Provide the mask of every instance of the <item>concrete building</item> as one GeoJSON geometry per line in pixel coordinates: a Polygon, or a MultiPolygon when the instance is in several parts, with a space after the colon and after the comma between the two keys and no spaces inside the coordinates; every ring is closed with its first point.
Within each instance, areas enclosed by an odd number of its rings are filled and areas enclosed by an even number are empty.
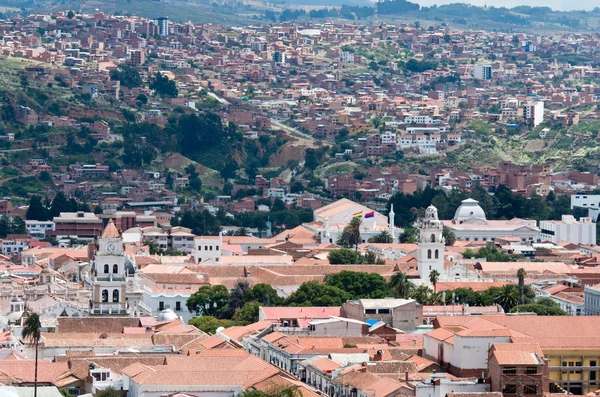
{"type": "Polygon", "coordinates": [[[194,258],[194,262],[198,264],[207,262],[207,264],[220,264],[222,252],[221,248],[223,243],[221,236],[198,236],[194,238],[194,249],[193,254],[194,258]]]}
{"type": "Polygon", "coordinates": [[[531,220],[515,218],[508,220],[499,220],[487,221],[484,210],[479,206],[478,201],[471,199],[465,199],[456,211],[453,220],[441,220],[444,225],[454,232],[457,239],[471,241],[494,241],[498,238],[513,237],[517,237],[524,243],[537,241],[539,238],[539,229],[535,220],[531,220]]]}
{"type": "Polygon", "coordinates": [[[55,230],[55,226],[54,222],[50,221],[25,220],[26,225],[27,235],[34,238],[43,239],[46,237],[46,232],[51,232],[55,230]]]}
{"type": "Polygon", "coordinates": [[[169,27],[170,23],[168,17],[160,17],[157,19],[157,23],[159,31],[159,35],[164,37],[168,35],[169,33],[169,27]]]}
{"type": "Polygon", "coordinates": [[[524,118],[530,122],[534,127],[536,127],[543,122],[544,118],[544,102],[540,101],[535,102],[531,102],[524,104],[524,118]]]}
{"type": "Polygon", "coordinates": [[[92,241],[99,235],[103,228],[102,220],[95,214],[90,212],[74,212],[70,213],[60,213],[59,217],[54,217],[53,221],[55,225],[55,231],[46,233],[53,235],[57,238],[73,237],[79,239],[92,241]]]}
{"type": "Polygon", "coordinates": [[[538,344],[517,344],[507,343],[505,344],[494,344],[490,349],[488,362],[491,391],[496,392],[500,392],[504,395],[512,395],[520,397],[526,396],[543,396],[545,392],[549,392],[549,383],[547,362],[541,349],[538,344]]]}
{"type": "Polygon", "coordinates": [[[541,240],[549,241],[553,243],[563,242],[567,242],[575,244],[596,244],[596,225],[590,217],[581,217],[578,222],[572,215],[562,215],[561,221],[548,220],[540,222],[540,236],[541,240]]]}
{"type": "Polygon", "coordinates": [[[492,77],[492,66],[489,64],[478,64],[473,67],[473,75],[474,79],[481,80],[490,80],[492,77]]]}
{"type": "Polygon", "coordinates": [[[345,302],[342,306],[342,310],[346,317],[365,322],[368,320],[374,320],[381,321],[394,328],[404,331],[411,331],[415,329],[423,323],[423,307],[413,299],[402,299],[387,298],[383,299],[362,299],[345,302]]]}
{"type": "Polygon", "coordinates": [[[590,286],[584,286],[584,315],[589,316],[596,316],[600,315],[600,284],[590,286]]]}

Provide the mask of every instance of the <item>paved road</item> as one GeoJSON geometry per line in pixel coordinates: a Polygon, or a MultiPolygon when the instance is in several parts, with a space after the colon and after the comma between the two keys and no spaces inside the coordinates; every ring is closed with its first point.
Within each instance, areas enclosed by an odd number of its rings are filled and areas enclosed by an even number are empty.
{"type": "Polygon", "coordinates": [[[38,150],[43,149],[50,149],[62,147],[59,145],[54,145],[52,146],[44,146],[33,148],[26,148],[12,149],[0,150],[0,153],[21,152],[24,151],[38,150]]]}
{"type": "Polygon", "coordinates": [[[303,132],[302,132],[295,128],[286,125],[274,119],[270,119],[271,123],[277,127],[283,130],[289,134],[292,135],[306,139],[312,142],[316,141],[315,140],[312,136],[303,132]]]}

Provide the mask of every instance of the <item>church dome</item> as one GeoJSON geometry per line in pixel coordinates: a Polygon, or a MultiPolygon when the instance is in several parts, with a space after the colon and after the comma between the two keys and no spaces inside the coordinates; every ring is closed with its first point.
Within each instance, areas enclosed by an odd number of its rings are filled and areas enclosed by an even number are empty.
{"type": "Polygon", "coordinates": [[[436,207],[432,205],[431,205],[426,209],[425,214],[425,218],[429,220],[438,220],[438,211],[436,207]]]}
{"type": "Polygon", "coordinates": [[[472,199],[468,198],[470,199],[463,200],[461,206],[459,206],[455,213],[454,220],[456,222],[463,222],[472,219],[486,221],[486,216],[484,210],[480,207],[477,200],[472,199]]]}
{"type": "Polygon", "coordinates": [[[159,312],[157,320],[160,322],[166,322],[174,320],[178,318],[178,316],[170,309],[166,309],[159,312]]]}

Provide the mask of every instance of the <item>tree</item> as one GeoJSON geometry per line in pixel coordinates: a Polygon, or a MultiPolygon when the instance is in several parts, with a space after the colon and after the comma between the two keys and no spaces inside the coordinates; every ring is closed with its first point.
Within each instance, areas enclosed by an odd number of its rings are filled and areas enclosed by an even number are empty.
{"type": "Polygon", "coordinates": [[[368,242],[373,243],[385,244],[389,244],[394,242],[392,237],[389,232],[384,230],[378,234],[370,238],[369,238],[368,242]]]}
{"type": "Polygon", "coordinates": [[[524,268],[520,268],[517,272],[518,281],[519,299],[520,304],[522,305],[525,303],[524,298],[524,281],[526,274],[526,272],[524,268]]]}
{"type": "Polygon", "coordinates": [[[398,239],[399,243],[416,243],[418,238],[417,230],[413,227],[406,227],[403,232],[399,235],[398,239]]]}
{"type": "Polygon", "coordinates": [[[39,316],[37,313],[31,313],[31,315],[26,319],[24,327],[21,334],[24,340],[30,340],[35,346],[35,352],[34,387],[34,397],[37,397],[38,364],[39,342],[41,338],[41,328],[42,328],[39,316]]]}
{"type": "Polygon", "coordinates": [[[423,305],[428,304],[428,303],[432,299],[430,299],[432,291],[431,290],[428,286],[424,285],[421,285],[415,289],[413,289],[410,295],[411,298],[416,300],[418,302],[423,305]]]}
{"type": "Polygon", "coordinates": [[[433,286],[434,290],[434,293],[437,293],[436,287],[438,280],[439,282],[440,275],[439,271],[435,270],[430,271],[429,280],[433,286]]]}
{"type": "Polygon", "coordinates": [[[268,284],[261,283],[255,285],[250,289],[246,293],[246,301],[252,301],[250,300],[256,301],[265,306],[279,306],[284,303],[284,299],[279,296],[277,292],[272,286],[268,284]]]}
{"type": "Polygon", "coordinates": [[[253,323],[259,321],[259,310],[260,306],[261,306],[259,302],[254,301],[245,303],[242,307],[236,310],[231,320],[248,323],[253,323]]]}
{"type": "Polygon", "coordinates": [[[445,241],[445,245],[448,246],[453,246],[456,241],[456,236],[454,232],[451,229],[444,225],[442,235],[445,241]]]}
{"type": "Polygon", "coordinates": [[[30,200],[28,208],[26,214],[26,219],[31,220],[46,221],[52,218],[50,213],[47,207],[43,204],[40,196],[32,196],[30,200]]]}
{"type": "Polygon", "coordinates": [[[217,329],[221,327],[226,328],[240,324],[239,322],[228,319],[219,319],[213,316],[204,316],[200,317],[195,317],[189,320],[189,324],[194,326],[202,331],[207,333],[214,334],[217,329]]]}
{"type": "Polygon", "coordinates": [[[414,284],[409,280],[406,274],[402,272],[398,272],[391,277],[389,284],[389,288],[392,292],[395,297],[405,299],[409,297],[411,292],[414,288],[414,284]]]}
{"type": "MultiPolygon", "coordinates": [[[[138,71],[135,67],[125,64],[120,64],[117,69],[111,71],[110,76],[111,80],[116,81],[118,80],[122,86],[129,88],[139,87],[144,83],[138,71]]],[[[144,94],[140,94],[137,99],[140,101],[140,96],[144,94]]],[[[147,97],[146,100],[147,103],[147,97]]]]}
{"type": "Polygon", "coordinates": [[[359,259],[360,253],[359,255],[356,251],[345,248],[341,248],[339,249],[335,249],[330,251],[328,255],[328,259],[330,264],[334,265],[341,264],[358,264],[362,263],[362,259],[359,259]]]}
{"type": "Polygon", "coordinates": [[[267,391],[256,390],[252,389],[245,390],[240,396],[243,397],[300,397],[302,395],[298,386],[291,387],[287,387],[273,388],[267,391]]]}
{"type": "Polygon", "coordinates": [[[350,298],[349,294],[345,291],[339,288],[327,285],[321,284],[315,281],[311,281],[302,284],[298,289],[287,298],[286,303],[287,306],[340,306],[350,298]]]}
{"type": "Polygon", "coordinates": [[[160,72],[156,72],[156,73],[150,82],[150,89],[155,90],[156,94],[162,97],[171,98],[176,98],[178,95],[178,90],[175,81],[171,80],[167,77],[162,75],[160,72]]]}
{"type": "Polygon", "coordinates": [[[220,285],[213,286],[203,286],[196,292],[187,299],[186,304],[189,310],[196,313],[198,315],[219,317],[223,314],[229,303],[230,295],[227,287],[220,285]]]}
{"type": "Polygon", "coordinates": [[[513,307],[510,312],[513,313],[536,313],[537,315],[556,316],[562,316],[569,315],[559,307],[549,306],[537,303],[531,304],[523,304],[513,307]]]}
{"type": "Polygon", "coordinates": [[[362,222],[361,218],[357,217],[353,217],[349,223],[344,229],[340,235],[336,244],[345,247],[355,247],[356,251],[358,249],[358,245],[361,241],[360,228],[362,222]]]}
{"type": "Polygon", "coordinates": [[[325,284],[334,287],[336,287],[348,293],[351,299],[369,298],[374,299],[384,298],[386,296],[387,288],[386,281],[384,277],[377,273],[356,272],[344,270],[338,273],[330,274],[325,277],[325,284]]]}
{"type": "Polygon", "coordinates": [[[73,19],[75,17],[75,13],[71,10],[69,10],[67,14],[67,18],[69,19],[73,19]]]}
{"type": "Polygon", "coordinates": [[[107,388],[103,390],[96,393],[96,397],[122,397],[122,392],[113,388],[114,387],[107,387],[107,388]]]}
{"type": "Polygon", "coordinates": [[[495,298],[495,302],[501,305],[506,313],[510,312],[512,308],[518,305],[519,301],[519,296],[518,289],[515,285],[511,284],[507,284],[499,288],[496,294],[495,298]]]}

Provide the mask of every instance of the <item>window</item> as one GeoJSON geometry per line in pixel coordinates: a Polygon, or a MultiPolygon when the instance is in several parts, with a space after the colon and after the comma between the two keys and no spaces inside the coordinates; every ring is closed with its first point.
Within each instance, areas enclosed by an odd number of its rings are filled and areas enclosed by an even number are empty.
{"type": "Polygon", "coordinates": [[[113,274],[117,274],[119,270],[118,267],[117,263],[116,265],[115,263],[113,266],[113,274]]]}
{"type": "Polygon", "coordinates": [[[576,361],[575,366],[580,368],[576,370],[575,373],[577,373],[581,374],[582,372],[581,368],[583,365],[583,363],[581,362],[577,362],[576,361]]]}
{"type": "Polygon", "coordinates": [[[430,259],[432,258],[432,252],[430,248],[427,253],[427,258],[430,259]]]}
{"type": "Polygon", "coordinates": [[[437,248],[435,251],[435,259],[439,259],[439,251],[437,248]]]}
{"type": "Polygon", "coordinates": [[[365,314],[376,314],[377,312],[377,310],[375,309],[365,309],[365,314]]]}
{"type": "Polygon", "coordinates": [[[503,388],[503,394],[516,394],[517,392],[517,386],[514,384],[505,384],[503,388]]]}
{"type": "Polygon", "coordinates": [[[119,302],[119,292],[116,288],[114,291],[113,289],[113,302],[119,302]]]}
{"type": "Polygon", "coordinates": [[[67,391],[69,395],[73,396],[77,396],[80,395],[80,387],[68,387],[67,391]]]}
{"type": "Polygon", "coordinates": [[[176,311],[180,311],[181,309],[181,303],[182,302],[178,301],[176,303],[175,309],[176,311]]]}
{"type": "Polygon", "coordinates": [[[107,274],[109,273],[109,266],[110,265],[106,264],[104,266],[104,273],[107,274]]]}
{"type": "Polygon", "coordinates": [[[202,251],[202,247],[200,244],[198,247],[198,251],[202,251]]]}
{"type": "Polygon", "coordinates": [[[503,370],[503,374],[506,375],[516,375],[517,371],[516,367],[504,367],[503,370]]]}
{"type": "Polygon", "coordinates": [[[161,311],[165,309],[165,305],[163,301],[160,301],[159,304],[159,310],[161,311]]]}
{"type": "Polygon", "coordinates": [[[108,290],[104,289],[102,292],[102,302],[108,302],[108,290]]]}
{"type": "Polygon", "coordinates": [[[381,314],[390,314],[390,309],[379,309],[378,313],[381,314]]]}
{"type": "Polygon", "coordinates": [[[431,234],[430,241],[433,243],[435,243],[435,235],[433,234],[431,234]]]}
{"type": "Polygon", "coordinates": [[[537,367],[526,367],[526,369],[525,373],[528,375],[534,375],[538,373],[537,367]]]}
{"type": "MultiPolygon", "coordinates": [[[[595,369],[591,369],[589,373],[589,380],[592,381],[596,381],[597,379],[597,373],[595,369]]],[[[592,367],[596,367],[597,363],[595,360],[590,360],[589,366],[592,367]]],[[[590,383],[595,385],[597,383],[595,382],[590,382],[590,383]]]]}
{"type": "Polygon", "coordinates": [[[213,250],[213,246],[210,246],[209,249],[211,252],[213,250]]]}
{"type": "Polygon", "coordinates": [[[532,394],[537,394],[537,385],[524,385],[523,388],[523,393],[527,395],[527,394],[531,395],[532,394]]]}

